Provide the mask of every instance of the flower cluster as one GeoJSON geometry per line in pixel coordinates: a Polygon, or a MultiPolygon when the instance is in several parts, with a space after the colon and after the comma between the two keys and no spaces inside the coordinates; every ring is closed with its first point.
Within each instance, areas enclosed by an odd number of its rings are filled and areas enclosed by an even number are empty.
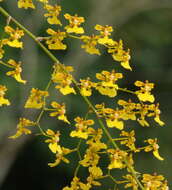
{"type": "Polygon", "coordinates": [[[0,106],[4,105],[2,104],[9,105],[10,105],[10,103],[8,99],[4,98],[5,94],[5,93],[7,90],[6,86],[0,85],[0,106]]]}
{"type": "Polygon", "coordinates": [[[47,45],[48,43],[48,48],[52,50],[64,50],[68,47],[64,44],[63,44],[62,40],[66,37],[66,33],[65,32],[55,31],[54,30],[49,28],[48,30],[47,28],[47,33],[51,35],[51,36],[47,38],[46,43],[47,45]]]}
{"type": "Polygon", "coordinates": [[[161,126],[165,125],[164,124],[164,122],[160,120],[160,115],[159,104],[155,105],[156,104],[150,104],[150,105],[138,103],[134,103],[129,100],[128,102],[124,100],[120,100],[119,99],[118,104],[123,107],[122,109],[116,108],[117,109],[107,108],[105,107],[104,103],[96,105],[98,115],[101,117],[105,118],[106,122],[108,127],[115,127],[121,130],[124,128],[124,121],[129,120],[136,120],[143,126],[149,126],[149,124],[146,120],[146,117],[154,117],[154,120],[161,126]]]}
{"type": "Polygon", "coordinates": [[[38,89],[32,88],[31,93],[29,97],[26,102],[25,107],[26,108],[33,108],[38,109],[42,108],[45,104],[45,102],[44,98],[48,96],[49,95],[47,91],[43,91],[38,89]]]}
{"type": "Polygon", "coordinates": [[[17,81],[21,83],[24,83],[25,85],[26,81],[21,78],[21,74],[22,70],[21,66],[21,62],[17,63],[17,62],[11,59],[8,61],[8,65],[12,67],[13,68],[15,69],[11,71],[9,71],[5,74],[8,76],[11,76],[15,78],[16,80],[17,81]]]}
{"type": "Polygon", "coordinates": [[[33,0],[18,0],[18,8],[25,8],[25,9],[29,8],[33,8],[34,10],[35,7],[32,1],[33,0]]]}
{"type": "Polygon", "coordinates": [[[125,51],[123,48],[123,43],[121,39],[119,42],[116,42],[111,46],[110,47],[108,50],[109,53],[111,53],[114,60],[117,61],[121,62],[121,66],[125,68],[125,69],[132,70],[131,66],[129,64],[130,56],[130,52],[129,50],[125,51]]]}
{"type": "Polygon", "coordinates": [[[48,23],[51,24],[62,25],[59,19],[58,18],[59,15],[61,10],[61,6],[56,5],[54,6],[47,4],[46,4],[44,8],[49,12],[43,15],[46,17],[48,17],[47,20],[48,23]]]}
{"type": "Polygon", "coordinates": [[[140,100],[146,102],[144,101],[154,102],[155,99],[153,95],[150,93],[153,88],[154,88],[154,84],[153,83],[149,83],[146,79],[145,83],[140,81],[136,81],[135,84],[137,87],[140,87],[140,90],[135,92],[137,93],[137,95],[140,100]]]}
{"type": "Polygon", "coordinates": [[[60,105],[60,104],[54,101],[51,103],[51,106],[54,108],[48,109],[46,110],[54,111],[50,113],[51,118],[52,117],[56,117],[56,115],[58,119],[63,121],[69,124],[70,123],[67,118],[65,114],[66,113],[66,109],[64,104],[60,105]]]}
{"type": "Polygon", "coordinates": [[[17,126],[17,131],[15,135],[9,137],[13,139],[20,137],[22,134],[31,134],[31,130],[26,127],[35,126],[36,124],[36,123],[28,119],[24,118],[20,118],[19,121],[18,125],[17,126]]]}
{"type": "Polygon", "coordinates": [[[4,56],[4,52],[5,54],[4,48],[5,46],[9,46],[15,48],[23,48],[23,42],[20,41],[20,40],[24,34],[23,30],[21,30],[18,28],[15,29],[8,25],[4,27],[4,34],[5,32],[8,36],[9,37],[5,37],[1,39],[0,40],[0,58],[1,60],[4,56]]]}
{"type": "Polygon", "coordinates": [[[84,44],[80,46],[82,47],[81,48],[85,49],[86,52],[90,54],[95,54],[99,55],[101,54],[99,50],[96,46],[97,46],[99,37],[95,35],[89,36],[83,35],[82,37],[81,35],[81,40],[82,40],[84,44]]]}
{"type": "Polygon", "coordinates": [[[116,73],[114,69],[112,72],[106,71],[102,71],[101,73],[97,73],[96,76],[97,79],[101,80],[101,82],[97,83],[96,88],[101,94],[106,95],[110,97],[115,97],[117,94],[118,85],[116,83],[117,80],[122,78],[124,76],[120,73],[116,73]]]}
{"type": "Polygon", "coordinates": [[[73,16],[67,13],[67,14],[64,15],[64,16],[69,22],[69,26],[68,24],[65,28],[67,33],[71,33],[82,34],[84,33],[84,30],[81,26],[80,28],[81,23],[83,23],[85,21],[83,17],[79,17],[77,14],[73,16]]]}
{"type": "Polygon", "coordinates": [[[19,41],[20,39],[24,34],[23,30],[17,29],[19,28],[13,29],[12,27],[8,26],[6,26],[4,30],[5,30],[5,31],[9,36],[9,38],[5,38],[3,41],[5,42],[2,42],[12,47],[21,48],[23,48],[23,43],[19,41]]]}
{"type": "Polygon", "coordinates": [[[152,190],[150,189],[156,190],[160,189],[164,190],[168,190],[170,188],[167,186],[167,182],[162,175],[157,175],[155,172],[153,175],[147,174],[143,174],[143,178],[142,181],[144,185],[144,187],[148,190],[152,190]]]}
{"type": "Polygon", "coordinates": [[[58,130],[56,133],[50,129],[49,128],[46,132],[46,136],[48,136],[48,139],[44,142],[49,143],[49,147],[52,152],[55,153],[56,157],[56,159],[54,163],[51,163],[47,164],[51,167],[55,167],[56,166],[62,161],[66,163],[69,163],[70,162],[67,158],[63,157],[67,154],[72,153],[70,152],[74,151],[67,148],[60,146],[59,142],[60,140],[59,135],[60,137],[60,133],[58,130]]]}
{"type": "MultiPolygon", "coordinates": [[[[54,162],[48,163],[49,167],[54,167],[63,162],[70,165],[72,157],[67,155],[77,154],[78,158],[73,178],[70,184],[63,188],[63,190],[89,190],[101,187],[103,183],[103,178],[109,178],[115,185],[123,184],[125,188],[131,188],[134,190],[168,190],[167,180],[161,175],[155,174],[142,174],[135,169],[135,154],[142,152],[145,154],[151,152],[153,156],[162,161],[165,159],[159,155],[159,147],[157,138],[148,137],[143,140],[144,146],[137,145],[138,139],[136,135],[134,126],[127,125],[128,120],[136,123],[144,127],[152,126],[151,117],[159,126],[164,126],[164,122],[160,118],[161,111],[152,91],[155,85],[147,80],[144,82],[137,80],[134,84],[136,91],[132,91],[120,86],[119,81],[124,78],[122,71],[118,72],[116,68],[99,71],[95,75],[96,81],[92,81],[90,76],[80,79],[75,79],[72,73],[75,67],[62,64],[51,52],[51,50],[65,50],[68,48],[66,39],[70,38],[79,40],[82,48],[88,53],[100,56],[103,49],[112,57],[114,62],[119,62],[123,69],[132,70],[130,63],[130,50],[125,48],[122,40],[117,41],[113,39],[112,33],[114,30],[112,26],[96,24],[94,27],[94,33],[88,35],[84,27],[85,18],[76,14],[72,14],[66,13],[62,16],[62,7],[57,4],[53,4],[48,0],[36,0],[40,3],[43,10],[43,17],[46,18],[48,26],[43,37],[36,36],[26,29],[14,19],[8,20],[7,24],[4,28],[4,34],[0,42],[0,66],[4,66],[8,68],[6,75],[12,77],[20,83],[25,84],[27,80],[23,80],[21,76],[22,70],[22,63],[11,58],[6,61],[5,50],[5,46],[20,50],[24,47],[21,39],[25,32],[40,46],[53,62],[53,70],[46,87],[42,90],[32,87],[30,94],[25,102],[24,109],[34,109],[38,116],[31,120],[24,117],[20,117],[16,133],[9,138],[15,139],[23,135],[32,134],[39,129],[39,134],[43,137],[48,148],[55,158],[54,162]],[[59,92],[66,97],[69,95],[81,96],[87,105],[87,113],[84,115],[68,115],[67,110],[67,103],[60,103],[54,100],[55,95],[52,102],[52,91],[50,91],[50,86],[57,93],[59,92]],[[60,127],[52,130],[49,126],[45,130],[40,119],[46,114],[52,121],[55,117],[57,122],[61,122],[67,129],[66,139],[68,138],[77,143],[72,143],[67,147],[63,145],[62,139],[64,135],[60,127]],[[92,103],[92,96],[95,91],[115,102],[115,107],[107,106],[106,102],[98,103],[92,103]],[[118,98],[120,92],[130,93],[131,97],[128,101],[118,98]],[[119,173],[118,177],[113,176],[112,171],[122,170],[126,172],[121,175],[119,173]],[[86,171],[86,177],[80,178],[80,167],[86,171]],[[105,157],[107,161],[102,165],[102,161],[105,157]],[[11,22],[16,25],[16,27],[11,27],[11,22]],[[67,24],[63,24],[63,19],[67,24]]],[[[35,9],[37,4],[32,0],[18,0],[18,8],[22,8],[26,9],[30,8],[35,9]]],[[[8,106],[11,102],[4,97],[8,88],[4,85],[0,85],[0,106],[4,105],[8,106]]],[[[0,7],[0,13],[4,12],[0,7]]]]}
{"type": "Polygon", "coordinates": [[[76,123],[75,125],[76,129],[77,130],[72,131],[70,134],[71,137],[76,137],[80,138],[87,139],[90,132],[91,128],[87,127],[90,125],[93,125],[94,123],[94,121],[92,120],[85,120],[82,118],[78,117],[74,119],[76,123]]]}
{"type": "Polygon", "coordinates": [[[66,95],[72,93],[76,94],[76,93],[73,87],[71,87],[73,80],[72,82],[73,78],[72,75],[69,73],[73,71],[73,67],[69,66],[67,66],[55,64],[54,66],[54,70],[52,76],[52,81],[56,84],[55,88],[60,90],[59,91],[64,95],[66,95]]]}
{"type": "Polygon", "coordinates": [[[105,25],[107,26],[96,25],[95,28],[96,30],[100,31],[100,35],[98,41],[99,44],[103,44],[104,46],[104,44],[113,45],[114,43],[114,41],[108,37],[112,34],[110,33],[114,31],[113,30],[112,26],[105,25]]]}
{"type": "MultiPolygon", "coordinates": [[[[91,189],[94,186],[101,186],[101,184],[98,180],[102,178],[103,178],[103,172],[101,168],[101,167],[98,166],[100,158],[99,154],[100,154],[99,152],[104,149],[107,149],[107,147],[105,143],[101,142],[102,135],[102,131],[101,129],[95,130],[92,128],[90,128],[89,132],[90,136],[89,140],[88,138],[86,145],[87,143],[88,147],[85,153],[84,158],[78,163],[84,167],[88,168],[89,175],[88,176],[85,183],[81,182],[80,182],[83,186],[85,190],[85,186],[87,190],[91,189]]],[[[66,187],[62,189],[65,190],[69,188],[69,187],[66,187]]],[[[85,121],[88,122],[88,121],[89,120],[85,121]]],[[[71,185],[72,185],[72,183],[71,181],[71,185]]],[[[79,185],[78,182],[77,185],[79,185]]],[[[75,178],[74,176],[74,178],[73,181],[75,178]]],[[[90,120],[89,122],[91,122],[90,120]]],[[[73,187],[71,186],[71,188],[73,187]]]]}

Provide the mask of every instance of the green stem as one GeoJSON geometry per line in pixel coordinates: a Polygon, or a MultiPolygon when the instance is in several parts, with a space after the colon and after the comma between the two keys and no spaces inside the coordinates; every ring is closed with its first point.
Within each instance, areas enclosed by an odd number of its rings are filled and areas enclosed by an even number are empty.
{"type": "Polygon", "coordinates": [[[119,184],[117,180],[115,180],[113,176],[110,174],[110,170],[108,170],[107,178],[108,176],[115,184],[119,184]]]}
{"type": "Polygon", "coordinates": [[[69,34],[67,35],[72,38],[79,39],[80,41],[81,37],[80,36],[76,36],[69,34]]]}
{"type": "Polygon", "coordinates": [[[37,125],[42,135],[47,136],[46,134],[38,123],[37,124],[37,125]]]}
{"type": "MultiPolygon", "coordinates": [[[[39,124],[39,123],[44,112],[46,111],[45,106],[46,99],[44,96],[44,104],[42,109],[38,116],[36,122],[38,126],[39,124]]],[[[50,79],[46,87],[45,86],[45,91],[49,91],[48,90],[50,86],[52,81],[50,80],[52,79],[50,79]]],[[[38,127],[40,127],[39,125],[38,127]]]]}
{"type": "Polygon", "coordinates": [[[44,109],[42,109],[37,118],[36,123],[39,124],[41,118],[44,112],[44,109]]]}
{"type": "Polygon", "coordinates": [[[132,94],[136,94],[135,95],[137,94],[133,91],[129,90],[125,88],[118,88],[118,90],[132,94]]]}
{"type": "MultiPolygon", "coordinates": [[[[22,25],[15,19],[12,17],[11,16],[11,21],[12,21],[27,34],[38,44],[41,48],[49,57],[54,63],[61,64],[59,60],[41,43],[40,43],[35,35],[34,35],[22,25]]],[[[80,94],[83,98],[84,100],[93,111],[96,115],[98,120],[98,122],[100,126],[103,130],[109,140],[114,147],[115,149],[119,149],[118,145],[115,143],[111,136],[109,132],[104,125],[103,122],[97,115],[97,112],[93,105],[88,98],[80,94]]],[[[132,174],[135,179],[142,190],[145,190],[143,186],[137,178],[136,173],[133,167],[131,166],[130,165],[127,160],[124,160],[129,170],[132,174]]],[[[0,9],[0,13],[2,13],[5,17],[9,17],[10,16],[8,12],[6,12],[1,6],[0,9]]],[[[73,82],[80,93],[80,89],[76,80],[73,77],[73,82]]],[[[45,110],[42,110],[39,116],[37,121],[39,122],[40,119],[44,111],[45,110]]],[[[68,73],[67,71],[64,72],[68,73]]]]}
{"type": "Polygon", "coordinates": [[[6,63],[2,61],[0,61],[0,65],[1,64],[9,68],[13,68],[14,70],[14,66],[9,65],[6,63]]]}
{"type": "MultiPolygon", "coordinates": [[[[81,146],[82,139],[80,139],[77,146],[77,152],[79,159],[80,162],[82,159],[79,149],[80,149],[80,144],[81,146]]],[[[75,170],[74,175],[75,176],[77,176],[80,166],[80,164],[79,162],[75,170]]]]}
{"type": "Polygon", "coordinates": [[[52,82],[52,80],[50,79],[47,85],[44,90],[47,91],[49,90],[47,89],[49,89],[52,82]]]}
{"type": "Polygon", "coordinates": [[[124,138],[118,138],[112,139],[115,141],[127,140],[129,138],[125,137],[122,137],[124,138]]]}
{"type": "Polygon", "coordinates": [[[57,111],[59,109],[55,108],[44,108],[45,111],[57,111]]]}
{"type": "Polygon", "coordinates": [[[79,149],[80,149],[80,144],[81,146],[82,139],[80,139],[77,146],[77,152],[80,162],[82,159],[79,149]]]}
{"type": "Polygon", "coordinates": [[[12,17],[11,16],[8,12],[1,7],[0,8],[0,13],[4,15],[6,17],[11,17],[11,21],[12,21],[20,28],[32,38],[42,49],[51,59],[52,60],[56,63],[60,63],[56,58],[44,45],[40,43],[36,36],[28,30],[15,19],[12,17]]]}

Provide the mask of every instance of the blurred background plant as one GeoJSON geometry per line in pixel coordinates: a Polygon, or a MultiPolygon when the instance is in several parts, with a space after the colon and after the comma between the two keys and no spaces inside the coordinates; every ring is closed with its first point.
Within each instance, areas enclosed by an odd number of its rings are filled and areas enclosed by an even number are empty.
{"type": "MultiPolygon", "coordinates": [[[[148,80],[156,84],[154,92],[162,110],[161,118],[166,123],[165,127],[160,127],[142,128],[134,124],[138,138],[147,137],[158,138],[159,140],[161,154],[165,159],[162,163],[151,156],[144,154],[137,159],[137,169],[142,172],[155,172],[163,174],[169,180],[169,186],[172,179],[171,173],[172,141],[171,135],[172,133],[171,125],[172,121],[171,117],[172,109],[171,96],[172,98],[172,66],[171,62],[172,56],[172,0],[129,0],[125,1],[117,0],[89,0],[85,1],[79,0],[62,0],[57,2],[61,4],[64,13],[76,14],[85,17],[87,33],[91,34],[95,24],[110,25],[115,28],[114,37],[115,40],[123,39],[125,46],[131,49],[131,63],[133,68],[133,72],[125,71],[117,65],[113,65],[111,57],[105,53],[100,56],[86,54],[80,47],[79,42],[72,40],[68,40],[68,49],[65,51],[52,51],[65,65],[74,65],[76,78],[84,78],[88,76],[92,77],[97,72],[103,69],[111,69],[115,67],[123,72],[128,80],[123,80],[122,85],[130,88],[134,81],[139,80],[148,80]]],[[[31,86],[43,89],[49,79],[50,71],[52,66],[51,62],[29,37],[25,36],[24,41],[25,46],[23,51],[13,50],[8,50],[7,56],[12,57],[23,62],[24,77],[29,83],[24,86],[18,83],[4,75],[5,68],[1,65],[0,69],[1,83],[7,85],[9,89],[8,94],[10,100],[14,103],[9,107],[1,107],[0,117],[1,121],[0,139],[0,189],[5,190],[11,189],[16,190],[23,188],[26,190],[34,189],[41,190],[50,190],[60,189],[68,183],[72,177],[73,169],[62,164],[55,168],[48,168],[47,163],[53,160],[51,153],[45,145],[42,138],[33,136],[24,136],[14,141],[7,137],[15,133],[18,118],[25,115],[36,116],[33,111],[24,110],[23,106],[29,93],[31,86]]],[[[47,27],[47,23],[43,15],[41,7],[35,10],[28,10],[18,9],[16,1],[6,1],[2,4],[13,16],[38,36],[43,36],[47,27]]],[[[72,118],[85,112],[85,106],[80,98],[74,96],[62,97],[54,91],[54,98],[66,100],[69,113],[72,118]]],[[[64,129],[62,122],[44,117],[42,126],[54,128],[61,128],[65,134],[66,126],[64,129]]],[[[105,97],[96,94],[92,97],[96,103],[101,103],[105,97]]],[[[7,21],[0,15],[0,32],[7,21]]],[[[122,93],[120,97],[125,97],[122,93]]],[[[65,143],[70,144],[67,140],[65,143]]]]}

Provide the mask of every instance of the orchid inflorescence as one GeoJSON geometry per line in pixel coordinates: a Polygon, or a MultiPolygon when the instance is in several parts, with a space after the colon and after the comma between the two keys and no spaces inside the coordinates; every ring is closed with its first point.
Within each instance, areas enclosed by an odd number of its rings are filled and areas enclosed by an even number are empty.
{"type": "MultiPolygon", "coordinates": [[[[29,35],[44,51],[54,63],[50,79],[43,91],[33,87],[30,92],[24,106],[25,109],[35,109],[40,113],[37,119],[33,121],[24,117],[20,117],[17,126],[17,132],[9,138],[16,139],[23,135],[33,134],[36,128],[40,131],[41,135],[45,138],[45,142],[54,156],[54,162],[47,164],[51,167],[57,166],[62,162],[70,164],[69,154],[78,154],[78,163],[71,183],[62,190],[88,190],[97,186],[101,187],[103,181],[99,179],[110,178],[115,185],[122,184],[125,189],[129,188],[135,190],[168,190],[167,180],[161,175],[155,174],[142,174],[135,169],[134,154],[141,152],[151,152],[154,157],[162,161],[164,159],[159,153],[159,147],[157,138],[153,139],[148,137],[144,142],[144,146],[140,147],[137,144],[137,138],[134,129],[129,129],[126,124],[127,120],[135,121],[143,127],[150,127],[149,118],[153,118],[155,125],[163,126],[164,122],[160,118],[160,114],[159,103],[155,103],[155,98],[152,92],[154,84],[148,81],[135,81],[136,91],[133,91],[120,86],[118,81],[123,79],[124,75],[115,69],[111,70],[105,70],[95,74],[95,80],[92,80],[90,76],[84,79],[75,79],[72,74],[75,70],[73,66],[67,66],[61,63],[51,52],[51,50],[66,50],[68,47],[64,39],[71,38],[81,41],[81,49],[90,54],[101,55],[102,45],[115,62],[119,62],[123,69],[132,71],[132,67],[130,61],[130,49],[125,50],[124,45],[122,40],[117,41],[112,38],[113,27],[107,25],[103,26],[98,24],[94,25],[95,33],[91,35],[86,35],[83,25],[85,18],[80,16],[67,13],[63,15],[68,25],[64,25],[61,18],[62,7],[56,4],[52,4],[47,0],[38,0],[35,2],[32,0],[18,0],[18,8],[30,9],[36,9],[36,4],[41,3],[44,10],[44,18],[47,20],[48,28],[44,37],[35,36],[21,24],[12,17],[0,6],[0,13],[11,20],[4,28],[4,34],[0,41],[0,65],[7,67],[8,71],[6,75],[14,78],[18,83],[27,84],[26,80],[22,79],[22,62],[13,59],[5,60],[6,56],[5,47],[18,48],[22,50],[24,46],[22,38],[25,34],[29,35]],[[55,87],[56,91],[65,96],[72,94],[75,96],[82,96],[88,107],[88,112],[85,117],[81,115],[69,120],[67,107],[65,103],[58,102],[55,100],[50,103],[46,100],[50,99],[49,86],[55,87]],[[49,128],[46,131],[40,123],[44,113],[64,123],[70,130],[68,137],[78,139],[79,143],[74,147],[64,147],[61,143],[61,131],[55,131],[49,128]],[[126,100],[120,98],[113,107],[108,107],[105,102],[98,104],[91,102],[89,98],[96,91],[103,96],[117,99],[119,91],[131,94],[135,98],[126,100]],[[82,180],[79,174],[79,169],[82,167],[86,168],[88,172],[87,178],[82,180]],[[105,169],[100,166],[100,160],[104,154],[108,157],[108,162],[105,169]],[[115,177],[111,174],[111,170],[124,170],[126,174],[121,176],[115,177]],[[83,154],[80,150],[84,143],[86,148],[83,154]],[[113,136],[115,131],[119,131],[119,137],[113,136]],[[92,119],[93,113],[96,119],[92,119]],[[112,129],[114,133],[111,133],[112,129]]],[[[6,95],[7,87],[4,85],[0,85],[0,106],[10,106],[10,101],[6,95]]]]}

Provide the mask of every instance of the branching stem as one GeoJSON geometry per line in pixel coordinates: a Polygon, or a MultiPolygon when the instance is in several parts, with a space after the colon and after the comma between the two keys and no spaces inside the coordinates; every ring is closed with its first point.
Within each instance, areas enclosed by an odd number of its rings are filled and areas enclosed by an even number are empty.
{"type": "MultiPolygon", "coordinates": [[[[1,7],[0,8],[0,13],[4,15],[6,18],[11,17],[11,21],[12,21],[21,29],[34,40],[47,55],[53,62],[58,64],[61,65],[60,61],[41,43],[40,42],[35,35],[28,30],[21,24],[15,19],[6,11],[1,7]]],[[[89,98],[86,97],[80,94],[83,98],[86,103],[92,110],[96,115],[97,117],[98,122],[100,126],[111,143],[115,149],[119,149],[118,145],[115,143],[109,132],[105,126],[102,120],[98,117],[97,112],[95,108],[89,99],[89,98]]],[[[125,163],[132,175],[137,182],[139,186],[142,190],[146,190],[145,189],[141,183],[138,179],[136,173],[136,172],[133,167],[129,164],[129,163],[125,158],[125,163]]],[[[73,82],[75,85],[78,91],[80,92],[80,88],[78,85],[77,81],[73,78],[73,82]]],[[[42,115],[44,111],[43,109],[40,113],[39,118],[38,116],[37,122],[39,122],[42,115]]],[[[50,85],[47,85],[46,90],[48,90],[49,86],[50,85]]],[[[67,71],[62,68],[64,71],[64,72],[68,73],[67,71]]],[[[128,92],[128,90],[125,90],[125,92],[128,92]]]]}

